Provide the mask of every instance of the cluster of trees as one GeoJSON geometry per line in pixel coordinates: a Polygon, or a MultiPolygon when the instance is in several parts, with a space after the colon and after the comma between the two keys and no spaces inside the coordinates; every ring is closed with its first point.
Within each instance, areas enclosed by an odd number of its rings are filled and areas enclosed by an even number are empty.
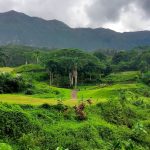
{"type": "Polygon", "coordinates": [[[58,50],[51,53],[51,55],[45,56],[45,60],[46,68],[49,74],[50,84],[50,85],[54,83],[55,84],[59,84],[59,83],[64,86],[77,87],[78,80],[81,83],[98,82],[96,81],[100,80],[100,75],[104,73],[105,67],[98,59],[98,58],[92,55],[79,50],[71,49],[65,49],[63,50],[58,50]]]}
{"type": "Polygon", "coordinates": [[[148,72],[150,69],[150,47],[148,48],[143,47],[143,50],[141,47],[140,51],[138,48],[130,51],[121,51],[116,53],[112,58],[112,70],[115,71],[123,71],[136,70],[140,70],[142,72],[148,72]]]}
{"type": "Polygon", "coordinates": [[[10,45],[6,46],[0,47],[0,66],[17,66],[31,64],[37,64],[43,66],[47,72],[49,77],[49,85],[55,84],[53,85],[76,87],[78,81],[81,83],[93,83],[101,81],[101,76],[105,76],[112,72],[126,71],[135,70],[139,70],[142,72],[149,72],[150,68],[150,47],[139,47],[129,51],[102,50],[101,49],[93,52],[87,52],[75,49],[69,49],[49,50],[44,48],[39,49],[30,47],[20,46],[13,46],[10,45]]]}
{"type": "Polygon", "coordinates": [[[34,48],[25,46],[18,46],[8,45],[6,46],[1,46],[0,49],[0,66],[7,66],[14,67],[26,64],[35,64],[39,63],[39,57],[43,54],[41,53],[46,53],[47,49],[34,48]]]}

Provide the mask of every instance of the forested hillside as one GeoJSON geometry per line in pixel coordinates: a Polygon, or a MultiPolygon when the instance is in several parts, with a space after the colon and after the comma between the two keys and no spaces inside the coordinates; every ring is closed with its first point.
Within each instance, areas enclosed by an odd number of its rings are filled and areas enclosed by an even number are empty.
{"type": "Polygon", "coordinates": [[[149,46],[150,44],[150,31],[130,32],[121,33],[110,30],[109,29],[99,28],[94,29],[90,28],[72,28],[68,26],[64,23],[60,21],[56,20],[48,20],[48,21],[40,18],[32,17],[25,15],[25,14],[13,11],[8,11],[10,12],[2,13],[0,15],[0,45],[13,44],[24,45],[38,47],[61,48],[78,48],[87,50],[91,50],[100,48],[105,48],[120,49],[118,50],[125,49],[130,49],[136,46],[145,46],[145,45],[149,46]]]}

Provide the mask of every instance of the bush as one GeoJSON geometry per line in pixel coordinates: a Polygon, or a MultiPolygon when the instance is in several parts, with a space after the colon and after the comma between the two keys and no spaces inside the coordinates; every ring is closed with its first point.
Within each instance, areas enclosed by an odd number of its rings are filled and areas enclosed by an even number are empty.
{"type": "Polygon", "coordinates": [[[30,133],[28,134],[23,134],[23,136],[18,140],[21,150],[32,150],[32,149],[36,150],[40,150],[39,146],[38,148],[39,138],[34,135],[35,134],[30,133]]]}
{"type": "Polygon", "coordinates": [[[50,105],[45,103],[46,104],[43,104],[39,107],[46,109],[50,109],[52,107],[50,105]]]}
{"type": "Polygon", "coordinates": [[[4,74],[0,74],[0,93],[14,93],[23,91],[27,86],[27,85],[26,81],[21,77],[23,76],[16,76],[6,73],[2,73],[4,74]]]}
{"type": "Polygon", "coordinates": [[[1,139],[3,137],[16,138],[14,139],[21,137],[23,133],[25,133],[30,132],[30,131],[32,127],[32,125],[29,118],[24,113],[16,111],[9,111],[0,109],[0,135],[1,139]]]}
{"type": "Polygon", "coordinates": [[[69,126],[60,126],[59,128],[55,128],[55,131],[51,130],[50,132],[47,132],[44,134],[45,136],[41,142],[43,143],[43,149],[55,150],[58,147],[62,147],[67,148],[70,150],[89,150],[94,148],[97,149],[102,149],[103,145],[101,145],[99,136],[97,130],[94,126],[87,124],[84,125],[79,127],[75,127],[73,128],[69,126]]]}
{"type": "Polygon", "coordinates": [[[112,123],[119,125],[126,125],[131,128],[133,124],[133,118],[136,118],[136,114],[129,108],[125,106],[127,105],[122,106],[120,102],[121,101],[115,100],[111,100],[108,102],[97,106],[101,107],[101,113],[104,119],[109,122],[112,123]]]}
{"type": "Polygon", "coordinates": [[[8,144],[4,143],[0,143],[0,150],[12,150],[11,146],[8,144]]]}
{"type": "Polygon", "coordinates": [[[101,111],[102,115],[106,121],[116,124],[120,125],[125,124],[125,120],[123,112],[122,107],[119,102],[115,101],[110,101],[101,105],[101,111]]]}
{"type": "Polygon", "coordinates": [[[150,85],[150,72],[146,72],[148,73],[143,74],[142,79],[142,81],[148,85],[150,85]]]}
{"type": "Polygon", "coordinates": [[[112,130],[107,127],[103,126],[98,126],[98,130],[100,137],[104,140],[114,140],[113,134],[112,130]]]}
{"type": "Polygon", "coordinates": [[[25,92],[26,95],[33,95],[34,93],[35,92],[31,89],[27,89],[25,92]]]}

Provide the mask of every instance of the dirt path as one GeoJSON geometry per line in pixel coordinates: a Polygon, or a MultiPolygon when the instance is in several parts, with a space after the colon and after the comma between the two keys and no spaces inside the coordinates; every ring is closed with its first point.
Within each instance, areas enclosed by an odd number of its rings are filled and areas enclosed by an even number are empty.
{"type": "Polygon", "coordinates": [[[77,98],[77,92],[78,94],[77,90],[72,90],[72,92],[71,96],[73,100],[76,100],[77,98]]]}

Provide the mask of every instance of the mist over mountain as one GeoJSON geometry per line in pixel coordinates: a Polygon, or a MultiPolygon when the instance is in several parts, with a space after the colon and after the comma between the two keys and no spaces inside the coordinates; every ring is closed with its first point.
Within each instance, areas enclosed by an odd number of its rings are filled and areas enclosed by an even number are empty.
{"type": "Polygon", "coordinates": [[[124,49],[130,49],[134,47],[139,46],[150,45],[150,31],[127,32],[123,33],[116,32],[109,29],[99,28],[94,29],[90,28],[72,28],[60,21],[56,20],[46,20],[39,18],[35,17],[31,17],[22,13],[21,13],[14,11],[8,11],[10,12],[0,13],[0,45],[12,44],[23,45],[34,46],[38,47],[59,48],[78,48],[88,50],[98,49],[101,48],[124,49]]]}

